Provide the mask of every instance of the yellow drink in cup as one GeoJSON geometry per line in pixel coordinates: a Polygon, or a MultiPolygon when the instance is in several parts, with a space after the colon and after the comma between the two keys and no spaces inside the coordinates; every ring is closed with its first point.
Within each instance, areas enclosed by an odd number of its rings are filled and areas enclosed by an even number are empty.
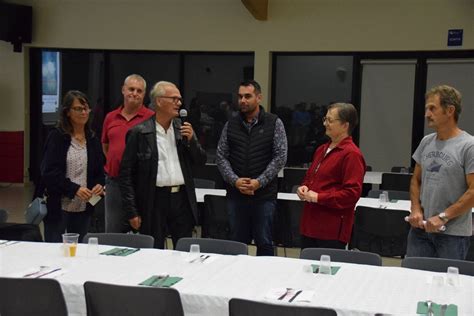
{"type": "Polygon", "coordinates": [[[77,244],[70,244],[68,245],[69,247],[69,255],[70,257],[74,257],[76,256],[77,244]]]}
{"type": "Polygon", "coordinates": [[[66,257],[76,257],[78,238],[79,238],[79,234],[75,233],[66,233],[62,235],[63,239],[63,241],[64,253],[66,257]]]}

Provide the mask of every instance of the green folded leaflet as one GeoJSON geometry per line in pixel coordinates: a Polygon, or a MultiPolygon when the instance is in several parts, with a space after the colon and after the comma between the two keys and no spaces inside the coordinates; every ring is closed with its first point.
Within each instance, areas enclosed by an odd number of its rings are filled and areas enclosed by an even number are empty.
{"type": "Polygon", "coordinates": [[[136,252],[140,250],[139,248],[121,248],[117,247],[101,253],[102,255],[121,256],[127,256],[136,252]]]}
{"type": "MultiPolygon", "coordinates": [[[[417,303],[417,314],[426,315],[428,314],[428,306],[426,301],[421,301],[417,303]]],[[[449,305],[448,305],[444,315],[447,316],[457,316],[458,314],[458,310],[457,305],[451,304],[449,305]]],[[[440,316],[441,314],[441,304],[432,303],[432,307],[433,315],[436,316],[440,316]]]]}
{"type": "Polygon", "coordinates": [[[158,276],[155,275],[150,277],[144,281],[138,284],[142,285],[154,287],[170,287],[182,280],[184,278],[178,277],[174,277],[168,276],[170,277],[158,276]]]}
{"type": "MultiPolygon", "coordinates": [[[[341,266],[331,266],[331,275],[334,275],[339,271],[340,267],[341,266]]],[[[319,265],[315,264],[311,264],[313,273],[318,273],[319,271],[319,265]]]]}

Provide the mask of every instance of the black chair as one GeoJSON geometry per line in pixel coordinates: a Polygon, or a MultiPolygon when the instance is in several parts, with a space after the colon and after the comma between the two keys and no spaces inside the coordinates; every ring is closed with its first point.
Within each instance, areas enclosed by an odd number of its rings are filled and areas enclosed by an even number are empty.
{"type": "Polygon", "coordinates": [[[413,173],[414,168],[412,167],[396,166],[395,166],[391,168],[391,172],[398,173],[402,173],[402,171],[405,171],[405,173],[413,173]]]}
{"type": "Polygon", "coordinates": [[[335,310],[326,308],[310,306],[292,305],[270,304],[272,303],[258,302],[244,299],[232,298],[229,302],[229,315],[232,316],[296,316],[294,315],[303,316],[338,316],[335,310]]]}
{"type": "Polygon", "coordinates": [[[154,239],[152,236],[140,234],[111,233],[89,233],[84,236],[83,243],[88,243],[89,238],[94,237],[98,238],[99,244],[104,245],[108,245],[125,247],[144,248],[154,248],[154,239]]]}
{"type": "Polygon", "coordinates": [[[467,257],[466,255],[466,260],[470,261],[474,261],[474,233],[470,238],[470,246],[468,250],[467,257]]]}
{"type": "Polygon", "coordinates": [[[36,278],[32,279],[24,278],[0,278],[0,315],[5,316],[22,316],[26,315],[45,316],[55,315],[56,316],[67,316],[68,313],[64,297],[58,280],[45,278],[40,279],[36,278]]]}
{"type": "Polygon", "coordinates": [[[193,178],[194,182],[195,188],[200,188],[215,189],[215,181],[206,179],[198,178],[193,178]]]}
{"type": "Polygon", "coordinates": [[[410,183],[412,175],[413,174],[391,173],[383,173],[382,176],[382,182],[380,185],[380,190],[391,190],[404,191],[409,192],[410,190],[410,183]]]}
{"type": "Polygon", "coordinates": [[[408,211],[400,210],[381,209],[368,207],[358,206],[355,212],[355,218],[352,235],[349,247],[351,249],[356,249],[369,252],[376,253],[382,256],[403,256],[406,254],[407,242],[407,238],[410,227],[409,223],[405,222],[404,218],[410,214],[408,211]]]}
{"type": "MultiPolygon", "coordinates": [[[[384,190],[388,193],[388,196],[389,200],[410,200],[410,193],[405,191],[388,190],[384,190]]],[[[368,197],[371,198],[379,198],[380,194],[384,192],[383,190],[370,190],[368,193],[368,197]]]]}
{"type": "Polygon", "coordinates": [[[30,224],[5,223],[4,223],[0,223],[0,239],[9,240],[16,240],[27,241],[40,242],[44,240],[41,234],[40,229],[38,225],[30,224]]]}
{"type": "Polygon", "coordinates": [[[212,253],[230,255],[238,255],[242,254],[247,255],[248,253],[248,248],[246,244],[240,242],[228,240],[213,239],[205,238],[180,238],[177,243],[175,250],[189,252],[191,244],[198,244],[200,247],[200,251],[206,253],[212,253]]]}
{"type": "Polygon", "coordinates": [[[7,222],[8,218],[8,212],[4,209],[0,209],[0,223],[4,223],[7,222]]]}
{"type": "Polygon", "coordinates": [[[208,195],[204,195],[204,211],[202,215],[202,231],[201,236],[205,238],[210,238],[227,240],[231,240],[231,233],[227,209],[227,198],[224,196],[208,195]]]}
{"type": "Polygon", "coordinates": [[[378,266],[382,266],[382,261],[381,257],[377,254],[368,252],[358,251],[354,251],[338,249],[320,248],[306,248],[301,251],[300,258],[305,259],[319,260],[322,255],[329,255],[332,262],[343,262],[350,263],[371,265],[378,266]]]}
{"type": "Polygon", "coordinates": [[[307,171],[307,169],[303,168],[284,168],[283,170],[282,191],[285,192],[291,193],[294,186],[297,185],[299,186],[302,182],[307,171]]]}
{"type": "Polygon", "coordinates": [[[467,261],[463,260],[459,260],[439,258],[415,257],[407,257],[402,260],[401,266],[407,268],[429,271],[438,272],[447,272],[448,267],[456,267],[459,269],[459,273],[465,275],[474,276],[474,262],[467,261]]]}
{"type": "Polygon", "coordinates": [[[304,201],[290,200],[285,200],[277,199],[277,205],[274,217],[273,230],[273,239],[275,246],[283,247],[286,257],[286,248],[297,248],[301,247],[300,220],[304,205],[304,201]]]}
{"type": "Polygon", "coordinates": [[[166,288],[139,286],[128,286],[100,283],[88,281],[84,283],[85,296],[88,316],[130,316],[153,315],[180,316],[184,316],[184,313],[179,293],[176,289],[170,288],[166,288]]]}
{"type": "Polygon", "coordinates": [[[214,181],[216,190],[217,189],[223,189],[227,188],[221,174],[218,169],[216,164],[206,164],[206,165],[193,168],[193,176],[194,178],[205,179],[209,180],[214,181]]]}

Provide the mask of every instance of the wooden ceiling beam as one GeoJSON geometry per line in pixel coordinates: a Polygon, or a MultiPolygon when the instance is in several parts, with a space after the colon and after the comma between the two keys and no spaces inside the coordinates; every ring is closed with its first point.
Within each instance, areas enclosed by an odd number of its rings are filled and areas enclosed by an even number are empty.
{"type": "Polygon", "coordinates": [[[256,19],[262,21],[266,21],[268,18],[268,0],[241,0],[241,1],[247,9],[254,17],[256,19]]]}

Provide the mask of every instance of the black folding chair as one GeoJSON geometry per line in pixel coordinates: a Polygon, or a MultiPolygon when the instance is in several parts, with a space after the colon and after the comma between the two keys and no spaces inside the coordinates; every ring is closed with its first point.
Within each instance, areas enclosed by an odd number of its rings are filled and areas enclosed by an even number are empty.
{"type": "Polygon", "coordinates": [[[310,306],[292,305],[273,304],[264,302],[259,302],[248,300],[234,298],[229,301],[229,315],[232,316],[296,316],[294,315],[303,316],[338,316],[335,310],[326,308],[310,306]]]}
{"type": "Polygon", "coordinates": [[[302,182],[307,171],[307,169],[301,168],[284,168],[283,171],[283,179],[282,186],[283,192],[286,192],[291,193],[294,186],[299,186],[302,182]]]}
{"type": "Polygon", "coordinates": [[[99,244],[117,246],[127,247],[142,248],[154,248],[154,239],[152,236],[141,234],[136,234],[114,233],[87,233],[84,238],[83,243],[87,243],[90,237],[94,237],[98,238],[99,244]]]}
{"type": "Polygon", "coordinates": [[[248,248],[246,244],[240,242],[228,240],[213,239],[207,238],[180,238],[177,243],[176,250],[181,251],[189,251],[192,244],[198,244],[200,247],[200,251],[206,253],[211,253],[231,255],[248,254],[248,248]]]}
{"type": "Polygon", "coordinates": [[[231,240],[231,233],[227,209],[227,198],[224,196],[208,195],[204,195],[204,212],[202,215],[202,231],[201,236],[205,238],[210,238],[227,240],[231,240]]]}
{"type": "Polygon", "coordinates": [[[303,259],[308,259],[319,260],[322,255],[330,255],[331,261],[338,262],[343,262],[350,263],[371,265],[378,266],[382,266],[382,261],[381,257],[377,254],[368,252],[360,251],[353,251],[340,249],[320,248],[306,248],[301,251],[300,258],[303,259]]]}
{"type": "Polygon", "coordinates": [[[382,256],[403,256],[406,254],[407,242],[407,238],[410,227],[409,223],[405,222],[404,218],[410,214],[408,211],[400,210],[381,209],[368,207],[358,206],[355,212],[355,218],[352,235],[349,247],[351,249],[356,249],[369,252],[376,253],[382,256]]]}
{"type": "Polygon", "coordinates": [[[274,217],[273,230],[273,239],[275,246],[284,248],[284,252],[286,257],[286,248],[297,248],[301,247],[300,220],[304,205],[304,201],[286,200],[277,199],[277,206],[274,217]]]}
{"type": "Polygon", "coordinates": [[[184,313],[179,292],[172,288],[166,288],[139,286],[127,286],[101,283],[88,281],[84,283],[85,296],[88,316],[130,316],[153,315],[180,316],[184,316],[184,313]]]}
{"type": "Polygon", "coordinates": [[[391,190],[404,191],[409,192],[410,190],[410,183],[412,175],[413,174],[393,173],[383,173],[382,176],[382,183],[381,183],[379,188],[382,190],[391,190]]]}
{"type": "Polygon", "coordinates": [[[38,278],[2,278],[0,280],[0,315],[5,316],[22,316],[26,315],[45,316],[67,316],[68,313],[64,297],[59,283],[56,279],[38,278]]]}
{"type": "Polygon", "coordinates": [[[474,262],[462,260],[458,260],[441,258],[413,257],[407,257],[402,260],[401,266],[407,268],[429,271],[438,272],[447,272],[448,267],[457,267],[460,274],[474,276],[474,262]]]}

